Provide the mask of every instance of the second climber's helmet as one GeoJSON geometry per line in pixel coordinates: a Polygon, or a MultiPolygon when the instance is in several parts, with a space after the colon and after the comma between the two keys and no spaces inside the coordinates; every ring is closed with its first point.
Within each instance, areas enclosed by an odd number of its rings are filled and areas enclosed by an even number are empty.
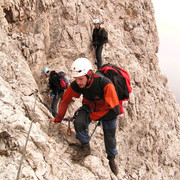
{"type": "Polygon", "coordinates": [[[92,70],[92,66],[90,62],[87,58],[79,58],[77,59],[73,62],[73,63],[71,67],[72,76],[75,77],[79,77],[85,75],[87,75],[90,69],[91,70],[92,70]]]}
{"type": "Polygon", "coordinates": [[[44,74],[48,73],[50,70],[48,67],[45,67],[42,72],[44,74]]]}
{"type": "Polygon", "coordinates": [[[100,24],[100,20],[98,19],[94,19],[93,22],[95,24],[100,24]]]}

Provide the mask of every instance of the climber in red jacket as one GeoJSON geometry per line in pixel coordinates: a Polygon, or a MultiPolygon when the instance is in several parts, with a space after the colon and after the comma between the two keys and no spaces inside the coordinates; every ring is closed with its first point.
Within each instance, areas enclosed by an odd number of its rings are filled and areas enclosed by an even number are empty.
{"type": "Polygon", "coordinates": [[[111,81],[107,78],[96,75],[92,70],[92,66],[89,60],[85,58],[78,58],[73,62],[71,70],[72,74],[75,80],[72,82],[63,95],[62,99],[59,105],[58,114],[61,116],[56,116],[56,118],[51,119],[51,122],[58,122],[63,120],[59,117],[63,118],[70,103],[73,97],[79,98],[81,94],[83,95],[82,106],[78,111],[75,116],[74,125],[76,133],[76,138],[81,142],[81,147],[77,154],[73,155],[72,159],[77,161],[80,160],[91,153],[90,144],[89,145],[90,137],[88,134],[88,126],[92,120],[95,121],[97,120],[102,122],[103,129],[104,133],[104,139],[107,156],[111,170],[116,175],[118,174],[118,170],[117,166],[115,162],[115,157],[118,153],[116,147],[116,140],[115,136],[116,128],[116,123],[117,117],[120,113],[119,106],[119,101],[116,93],[115,88],[111,81]]]}

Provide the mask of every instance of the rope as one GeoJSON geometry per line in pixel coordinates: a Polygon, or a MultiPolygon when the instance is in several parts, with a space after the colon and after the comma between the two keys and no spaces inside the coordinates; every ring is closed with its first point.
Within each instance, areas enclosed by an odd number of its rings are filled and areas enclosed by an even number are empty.
{"type": "MultiPolygon", "coordinates": [[[[18,171],[16,180],[19,180],[20,173],[23,161],[25,155],[26,149],[30,134],[33,122],[32,120],[30,126],[27,136],[26,141],[26,142],[24,147],[22,156],[20,162],[18,171]]],[[[33,111],[33,115],[34,117],[36,103],[37,97],[35,99],[33,111]]]]}
{"type": "MultiPolygon", "coordinates": [[[[51,112],[52,112],[56,115],[62,119],[65,119],[61,116],[47,105],[47,104],[42,101],[38,94],[38,90],[36,89],[34,93],[30,94],[29,96],[33,94],[35,94],[36,97],[39,101],[41,103],[51,112]]],[[[58,122],[57,121],[57,123],[58,123],[58,122]]]]}

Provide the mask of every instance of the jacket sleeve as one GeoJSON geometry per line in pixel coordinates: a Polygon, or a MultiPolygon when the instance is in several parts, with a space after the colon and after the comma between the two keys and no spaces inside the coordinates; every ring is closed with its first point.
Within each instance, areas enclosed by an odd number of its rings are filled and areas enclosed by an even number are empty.
{"type": "Polygon", "coordinates": [[[63,95],[62,100],[60,102],[58,109],[58,113],[62,118],[58,117],[60,116],[56,116],[55,122],[56,121],[62,121],[62,119],[64,117],[67,110],[68,106],[72,100],[73,97],[78,98],[79,98],[81,94],[78,93],[74,91],[71,87],[71,85],[69,86],[68,87],[63,95]]]}
{"type": "Polygon", "coordinates": [[[110,120],[116,117],[120,114],[119,104],[119,100],[114,86],[112,83],[110,83],[106,85],[103,90],[104,94],[104,98],[106,103],[108,104],[108,108],[103,110],[104,111],[93,112],[90,114],[90,118],[93,120],[110,120]]]}

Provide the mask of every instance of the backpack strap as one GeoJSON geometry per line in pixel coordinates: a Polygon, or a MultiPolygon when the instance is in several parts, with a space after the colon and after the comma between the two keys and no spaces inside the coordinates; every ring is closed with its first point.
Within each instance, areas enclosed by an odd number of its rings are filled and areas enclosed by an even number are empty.
{"type": "Polygon", "coordinates": [[[125,79],[126,80],[126,84],[128,89],[128,92],[131,93],[132,91],[132,87],[131,86],[129,74],[128,75],[127,71],[123,70],[125,69],[120,68],[120,72],[125,79]]]}
{"type": "Polygon", "coordinates": [[[100,27],[100,29],[98,33],[99,33],[100,36],[101,32],[105,29],[100,27]]]}
{"type": "Polygon", "coordinates": [[[107,71],[108,70],[112,70],[118,73],[119,73],[116,69],[110,66],[105,66],[101,68],[100,71],[101,71],[108,76],[107,71]]]}
{"type": "Polygon", "coordinates": [[[103,77],[105,77],[104,73],[100,70],[98,70],[94,73],[97,75],[103,77]]]}

